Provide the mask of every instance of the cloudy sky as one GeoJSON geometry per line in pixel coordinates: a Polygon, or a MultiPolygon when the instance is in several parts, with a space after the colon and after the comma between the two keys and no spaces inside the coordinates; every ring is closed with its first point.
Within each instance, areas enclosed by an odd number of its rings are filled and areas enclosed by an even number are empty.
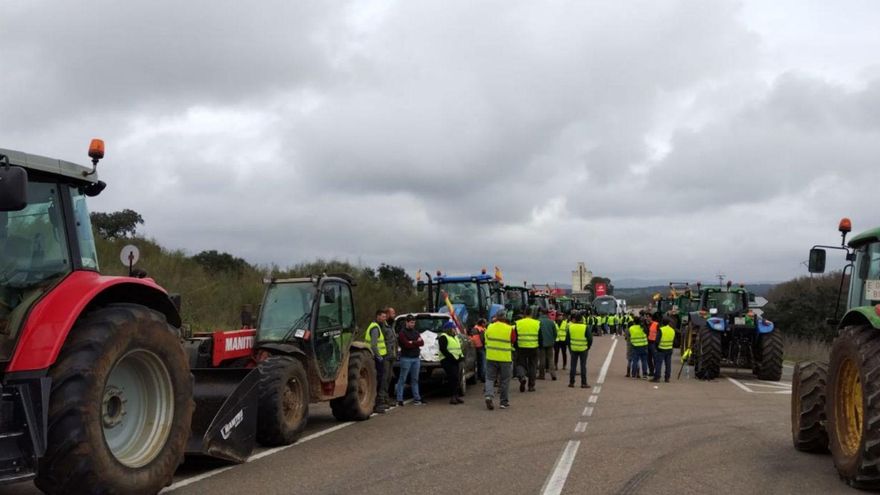
{"type": "Polygon", "coordinates": [[[108,144],[100,175],[110,186],[91,206],[97,212],[133,208],[145,217],[143,232],[169,247],[195,252],[217,248],[259,263],[290,264],[319,257],[462,273],[500,264],[509,280],[567,282],[577,260],[613,279],[708,279],[720,270],[736,280],[782,281],[803,272],[809,245],[836,242],[836,220],[847,214],[857,230],[880,224],[880,211],[874,203],[880,176],[880,5],[874,1],[458,1],[81,1],[3,0],[0,4],[0,146],[86,163],[87,140],[102,136],[108,144]]]}

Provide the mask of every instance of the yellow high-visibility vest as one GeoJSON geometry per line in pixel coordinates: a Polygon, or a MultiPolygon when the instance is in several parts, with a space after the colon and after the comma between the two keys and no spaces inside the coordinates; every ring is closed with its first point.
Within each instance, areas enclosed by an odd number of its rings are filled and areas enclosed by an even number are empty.
{"type": "Polygon", "coordinates": [[[644,330],[640,325],[635,324],[630,326],[628,330],[629,332],[630,342],[633,347],[646,347],[648,344],[647,336],[644,330]]]}
{"type": "Polygon", "coordinates": [[[387,355],[387,348],[385,344],[384,332],[378,323],[372,322],[367,328],[365,336],[365,342],[370,345],[373,345],[371,334],[371,330],[375,327],[379,329],[377,342],[376,345],[378,349],[380,356],[384,356],[387,355]]]}
{"type": "Polygon", "coordinates": [[[460,359],[463,355],[461,346],[460,342],[457,337],[448,335],[450,334],[443,333],[438,338],[445,338],[447,342],[447,350],[456,360],[460,359]]]}
{"type": "Polygon", "coordinates": [[[556,342],[564,342],[567,330],[567,327],[569,323],[567,320],[562,320],[561,324],[557,325],[557,333],[556,342]]]}
{"type": "Polygon", "coordinates": [[[507,323],[501,322],[493,322],[487,328],[485,332],[486,348],[486,358],[488,361],[503,362],[512,362],[512,351],[513,347],[511,342],[513,327],[507,323]]]}
{"type": "Polygon", "coordinates": [[[572,352],[578,352],[587,351],[589,344],[586,333],[587,331],[587,325],[580,323],[570,323],[568,327],[569,331],[569,339],[570,341],[569,346],[572,352]]]}
{"type": "Polygon", "coordinates": [[[665,325],[660,328],[660,341],[658,345],[658,349],[663,351],[667,351],[672,349],[675,335],[675,331],[671,326],[665,325]]]}
{"type": "Polygon", "coordinates": [[[538,348],[539,344],[540,322],[530,317],[526,317],[516,321],[516,324],[518,347],[524,349],[538,348]]]}

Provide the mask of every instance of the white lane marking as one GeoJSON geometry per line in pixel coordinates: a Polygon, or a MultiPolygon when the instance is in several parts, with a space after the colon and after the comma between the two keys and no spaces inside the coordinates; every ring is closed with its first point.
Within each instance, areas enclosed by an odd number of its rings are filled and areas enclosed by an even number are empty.
{"type": "Polygon", "coordinates": [[[615,340],[612,345],[600,370],[600,374],[599,375],[596,383],[600,385],[604,383],[613,355],[614,350],[618,342],[615,340]]]}
{"type": "Polygon", "coordinates": [[[581,441],[569,440],[556,463],[550,475],[544,484],[541,491],[542,495],[557,495],[561,494],[581,441]]]}
{"type": "Polygon", "coordinates": [[[588,399],[588,403],[594,404],[597,402],[598,398],[599,397],[595,395],[591,395],[588,399]]]}
{"type": "MultiPolygon", "coordinates": [[[[246,464],[277,453],[336,431],[355,424],[357,422],[345,422],[319,431],[305,437],[292,444],[265,450],[252,455],[244,462],[246,464]]],[[[232,465],[205,472],[195,476],[181,480],[170,485],[158,493],[167,493],[190,485],[211,477],[221,474],[238,466],[239,465],[232,465]]],[[[403,402],[407,404],[411,403],[414,399],[409,399],[403,402]]],[[[370,417],[378,415],[374,412],[370,417]]],[[[394,406],[389,411],[394,409],[398,406],[394,406]]]]}
{"type": "MultiPolygon", "coordinates": [[[[304,437],[292,444],[266,450],[253,455],[244,462],[248,463],[282,451],[292,447],[312,440],[355,424],[355,422],[345,422],[304,437]]],[[[185,487],[203,480],[223,473],[237,467],[236,464],[231,466],[227,466],[210,471],[176,482],[160,491],[160,493],[167,493],[185,487]]]]}
{"type": "Polygon", "coordinates": [[[598,386],[593,387],[592,392],[594,394],[598,394],[601,392],[601,388],[603,387],[596,385],[598,386]]]}
{"type": "Polygon", "coordinates": [[[588,417],[592,416],[594,409],[592,406],[587,406],[583,411],[582,416],[588,417]]]}
{"type": "Polygon", "coordinates": [[[729,381],[748,393],[759,394],[791,394],[791,388],[790,384],[769,382],[742,382],[730,377],[726,377],[729,381]],[[754,390],[749,387],[762,387],[769,388],[772,390],[754,390]]]}
{"type": "Polygon", "coordinates": [[[579,433],[585,432],[588,423],[586,422],[578,422],[576,426],[574,432],[579,433]]]}
{"type": "Polygon", "coordinates": [[[728,380],[735,385],[741,389],[747,392],[752,393],[753,391],[740,382],[730,377],[727,377],[728,380]]]}

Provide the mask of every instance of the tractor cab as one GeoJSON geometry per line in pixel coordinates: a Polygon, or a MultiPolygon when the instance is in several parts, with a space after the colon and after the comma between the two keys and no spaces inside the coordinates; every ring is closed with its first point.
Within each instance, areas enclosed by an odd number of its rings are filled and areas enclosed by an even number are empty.
{"type": "Polygon", "coordinates": [[[428,297],[427,311],[432,312],[441,312],[448,311],[445,298],[448,296],[450,302],[459,316],[464,315],[461,322],[469,328],[474,325],[479,318],[492,319],[498,311],[504,311],[504,293],[498,279],[483,272],[479,275],[461,276],[446,276],[438,271],[435,278],[428,277],[427,283],[419,280],[416,287],[420,292],[427,287],[428,297]]]}
{"type": "Polygon", "coordinates": [[[528,289],[524,286],[505,286],[504,289],[506,302],[505,307],[508,313],[509,318],[513,318],[513,315],[522,313],[527,309],[529,304],[528,289]]]}
{"type": "Polygon", "coordinates": [[[561,296],[556,298],[556,306],[559,311],[565,314],[570,314],[573,308],[573,300],[570,298],[565,296],[561,296]]]}
{"type": "Polygon", "coordinates": [[[850,287],[847,308],[870,307],[880,304],[880,229],[876,229],[853,238],[849,244],[855,253],[855,264],[850,281],[850,287]]]}
{"type": "Polygon", "coordinates": [[[706,311],[711,315],[720,317],[735,316],[740,315],[748,311],[749,305],[748,293],[744,288],[730,289],[728,285],[728,290],[724,291],[720,288],[705,288],[701,294],[700,307],[706,311]]]}
{"type": "Polygon", "coordinates": [[[592,305],[593,313],[600,316],[609,316],[617,313],[618,306],[617,301],[613,296],[601,296],[594,299],[592,305]]]}
{"type": "Polygon", "coordinates": [[[281,349],[285,346],[295,346],[304,352],[315,356],[316,371],[323,381],[335,382],[341,364],[355,332],[355,315],[350,281],[340,276],[324,276],[279,280],[268,280],[255,335],[258,362],[261,348],[267,355],[269,349],[281,349]]]}
{"type": "Polygon", "coordinates": [[[0,361],[8,361],[14,349],[17,335],[28,311],[38,299],[67,275],[76,270],[98,271],[98,264],[86,197],[96,195],[104,186],[88,168],[72,163],[9,150],[0,150],[0,361]]]}

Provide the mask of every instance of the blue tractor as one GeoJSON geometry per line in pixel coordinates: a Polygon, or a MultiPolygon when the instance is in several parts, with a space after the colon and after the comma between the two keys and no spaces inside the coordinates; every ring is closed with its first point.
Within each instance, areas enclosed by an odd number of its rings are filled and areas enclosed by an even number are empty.
{"type": "Polygon", "coordinates": [[[483,271],[478,275],[454,276],[447,276],[438,271],[435,278],[427,277],[427,282],[419,280],[417,284],[417,291],[427,291],[427,301],[426,310],[430,312],[449,312],[444,299],[444,294],[448,295],[457,316],[462,323],[468,328],[472,327],[479,318],[485,318],[491,321],[497,313],[505,311],[504,300],[504,288],[500,281],[483,271]]]}
{"type": "Polygon", "coordinates": [[[758,379],[776,381],[781,380],[783,361],[783,339],[781,331],[772,323],[750,309],[750,295],[743,285],[733,289],[729,281],[726,287],[698,287],[700,297],[699,310],[690,313],[686,339],[683,345],[683,355],[689,350],[697,378],[710,380],[719,376],[721,366],[751,369],[758,379]]]}

